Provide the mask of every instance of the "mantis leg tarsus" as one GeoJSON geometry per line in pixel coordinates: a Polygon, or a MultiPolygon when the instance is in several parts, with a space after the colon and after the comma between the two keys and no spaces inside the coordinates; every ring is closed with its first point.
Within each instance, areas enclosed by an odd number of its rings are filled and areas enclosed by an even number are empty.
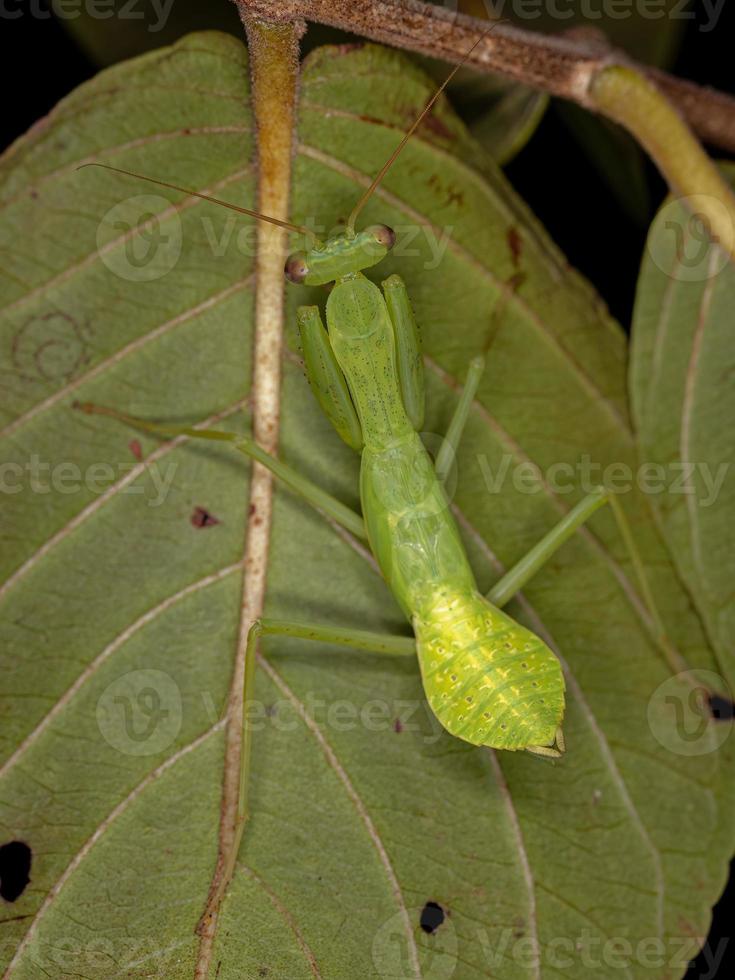
{"type": "Polygon", "coordinates": [[[543,758],[558,759],[562,757],[566,750],[565,740],[561,726],[559,726],[555,734],[555,739],[551,746],[543,746],[539,745],[527,746],[525,750],[532,754],[543,758]]]}

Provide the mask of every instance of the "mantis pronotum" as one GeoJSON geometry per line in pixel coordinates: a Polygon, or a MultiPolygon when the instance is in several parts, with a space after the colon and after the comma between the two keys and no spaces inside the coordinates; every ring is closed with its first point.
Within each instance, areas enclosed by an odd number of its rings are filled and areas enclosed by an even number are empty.
{"type": "MultiPolygon", "coordinates": [[[[453,735],[473,744],[557,759],[563,754],[564,679],[558,658],[541,639],[501,611],[509,600],[598,508],[610,502],[631,551],[644,595],[658,624],[647,584],[621,511],[614,497],[602,487],[584,499],[484,596],[479,592],[448,502],[443,480],[457,446],[483,370],[483,358],[474,357],[442,450],[432,461],[419,436],[424,412],[424,383],[418,331],[405,285],[399,276],[390,276],[381,290],[362,273],[388,255],[396,237],[384,224],[356,230],[360,210],[450,80],[451,75],[434,96],[356,206],[344,230],[324,243],[313,239],[307,250],[292,254],[285,265],[289,280],[314,286],[335,283],[326,304],[326,329],[318,307],[301,307],[298,320],[307,375],[320,406],[345,442],[361,455],[361,514],[355,513],[285,463],[269,456],[251,440],[232,433],[154,425],[97,405],[81,405],[86,412],[108,415],[154,432],[225,441],[268,468],[291,489],[356,536],[367,540],[388,584],[414,630],[414,639],[284,620],[260,619],[249,628],[244,701],[254,698],[255,646],[261,635],[290,636],[393,656],[418,655],[427,700],[442,725],[453,735]]],[[[245,712],[238,841],[247,816],[247,792],[252,732],[245,712]]],[[[307,229],[289,225],[291,232],[310,234],[307,229]]],[[[233,208],[269,222],[268,216],[233,208]]],[[[152,182],[182,190],[175,185],[145,177],[152,182]]]]}

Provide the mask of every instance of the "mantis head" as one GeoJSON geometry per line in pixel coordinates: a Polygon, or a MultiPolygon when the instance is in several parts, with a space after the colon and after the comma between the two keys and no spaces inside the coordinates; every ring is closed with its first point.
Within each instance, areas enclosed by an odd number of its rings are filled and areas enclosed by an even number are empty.
{"type": "Polygon", "coordinates": [[[396,233],[386,225],[372,225],[359,232],[355,230],[356,219],[385,176],[456,73],[480,43],[499,22],[496,22],[478,38],[462,60],[451,72],[429,101],[359,200],[350,215],[344,232],[334,236],[325,243],[318,240],[311,229],[215,198],[209,195],[139,173],[97,162],[84,164],[77,168],[98,167],[197,197],[304,236],[310,244],[308,248],[292,253],[286,262],[285,271],[287,279],[296,284],[323,285],[353,275],[380,262],[395,245],[396,233]]]}
{"type": "Polygon", "coordinates": [[[323,285],[373,266],[381,261],[395,245],[396,233],[386,225],[373,225],[355,234],[341,233],[329,239],[325,244],[319,243],[306,250],[300,250],[290,255],[285,266],[285,274],[288,280],[296,284],[323,285]]]}

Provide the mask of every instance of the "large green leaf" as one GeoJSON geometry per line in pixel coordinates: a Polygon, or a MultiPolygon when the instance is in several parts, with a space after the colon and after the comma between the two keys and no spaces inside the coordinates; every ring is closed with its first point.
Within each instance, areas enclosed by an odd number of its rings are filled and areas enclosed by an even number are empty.
{"type": "MultiPolygon", "coordinates": [[[[2,168],[3,438],[4,479],[3,534],[0,841],[21,840],[32,849],[31,883],[1,917],[0,950],[6,978],[192,978],[197,948],[194,932],[214,867],[223,758],[221,723],[237,634],[249,466],[219,447],[159,443],[112,422],[70,411],[75,398],[96,400],[151,417],[193,420],[233,410],[224,424],[248,425],[253,259],[229,213],[199,201],[76,166],[92,157],[246,202],[254,199],[253,137],[244,49],[231,37],[201,34],[103,74],[67,99],[7,154],[2,168]]],[[[602,513],[557,555],[512,609],[561,651],[568,678],[567,755],[560,764],[473,748],[439,732],[426,713],[416,665],[290,643],[270,643],[270,667],[256,678],[265,711],[255,739],[252,815],[221,921],[211,975],[223,980],[268,977],[584,977],[631,953],[621,976],[677,976],[704,935],[733,845],[727,759],[714,748],[728,730],[707,723],[692,735],[691,692],[652,642],[629,561],[609,514],[602,513]],[[433,935],[420,930],[420,913],[429,900],[448,913],[433,935]]],[[[410,145],[363,216],[396,226],[401,243],[383,270],[404,274],[425,336],[429,390],[428,430],[444,431],[469,357],[490,343],[490,364],[460,453],[455,506],[483,587],[523,553],[582,494],[575,474],[568,492],[522,492],[517,465],[577,464],[581,460],[635,467],[635,446],[626,410],[626,341],[588,285],[572,272],[507,184],[444,106],[410,145]],[[494,492],[488,476],[510,468],[494,492]]],[[[343,218],[426,98],[431,83],[402,56],[370,47],[320,50],[305,65],[295,168],[294,218],[343,218]]],[[[268,578],[268,613],[375,629],[407,629],[364,551],[282,489],[278,489],[268,578]]],[[[317,411],[295,356],[293,313],[309,292],[289,291],[289,353],[284,364],[282,454],[347,501],[356,504],[358,463],[317,411]]],[[[711,671],[717,663],[640,492],[623,495],[679,663],[711,671]]]]}
{"type": "Polygon", "coordinates": [[[631,365],[631,385],[634,417],[643,456],[665,473],[674,491],[654,498],[656,512],[680,573],[700,611],[723,672],[732,687],[735,683],[735,603],[732,596],[735,577],[735,540],[732,533],[735,502],[735,448],[732,437],[732,421],[735,416],[735,352],[732,333],[732,312],[735,299],[735,271],[725,252],[713,243],[697,211],[696,197],[689,206],[672,199],[661,210],[651,230],[638,288],[631,365]]]}

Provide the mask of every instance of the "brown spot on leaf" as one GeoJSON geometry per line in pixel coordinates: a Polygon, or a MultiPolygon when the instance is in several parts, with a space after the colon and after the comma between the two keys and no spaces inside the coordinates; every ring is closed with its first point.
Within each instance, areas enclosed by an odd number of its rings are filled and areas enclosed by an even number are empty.
{"type": "Polygon", "coordinates": [[[519,231],[514,225],[508,229],[506,236],[513,264],[517,268],[519,265],[523,247],[523,241],[519,231]]]}
{"type": "Polygon", "coordinates": [[[681,935],[688,936],[699,939],[702,938],[702,942],[704,941],[702,937],[699,937],[695,926],[682,916],[679,916],[677,920],[677,927],[681,935]]]}
{"type": "Polygon", "coordinates": [[[454,135],[448,127],[438,118],[431,114],[423,120],[422,126],[425,126],[429,131],[443,139],[449,141],[454,139],[454,135]]]}
{"type": "Polygon", "coordinates": [[[204,507],[196,506],[190,518],[192,526],[198,529],[209,527],[220,524],[220,520],[209,512],[204,507]]]}
{"type": "MultiPolygon", "coordinates": [[[[362,121],[371,124],[379,125],[381,126],[385,125],[385,120],[381,119],[378,117],[362,114],[358,118],[362,121]]],[[[342,224],[347,223],[343,221],[342,224]]]]}

